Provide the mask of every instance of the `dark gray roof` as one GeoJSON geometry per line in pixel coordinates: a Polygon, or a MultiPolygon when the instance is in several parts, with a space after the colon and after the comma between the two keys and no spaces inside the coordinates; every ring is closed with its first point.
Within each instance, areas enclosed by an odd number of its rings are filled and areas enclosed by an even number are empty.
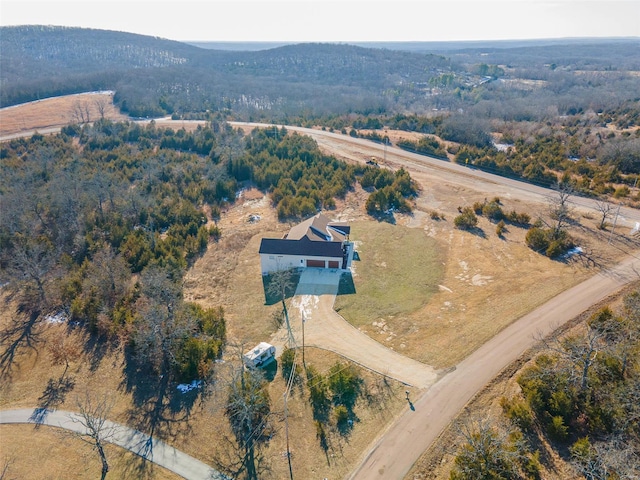
{"type": "Polygon", "coordinates": [[[342,242],[320,241],[312,241],[307,236],[303,236],[300,240],[284,239],[275,239],[263,238],[261,242],[259,252],[260,254],[281,255],[321,256],[322,257],[337,257],[341,258],[343,254],[342,247],[342,242]]]}

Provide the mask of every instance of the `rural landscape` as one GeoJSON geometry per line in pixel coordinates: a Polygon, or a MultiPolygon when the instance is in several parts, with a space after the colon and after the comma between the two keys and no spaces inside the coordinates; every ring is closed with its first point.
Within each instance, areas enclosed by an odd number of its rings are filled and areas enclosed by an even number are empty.
{"type": "Polygon", "coordinates": [[[0,28],[0,479],[144,478],[151,479],[636,479],[640,477],[640,40],[636,38],[472,43],[304,44],[237,50],[112,31],[26,25],[0,28]]]}

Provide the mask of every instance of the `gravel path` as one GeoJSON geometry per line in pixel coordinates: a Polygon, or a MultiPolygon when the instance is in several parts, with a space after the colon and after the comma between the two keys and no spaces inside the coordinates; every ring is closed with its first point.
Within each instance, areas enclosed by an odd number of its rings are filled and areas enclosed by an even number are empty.
{"type": "MultiPolygon", "coordinates": [[[[107,421],[104,430],[109,432],[108,442],[124,448],[177,474],[188,480],[229,480],[227,477],[204,463],[180,451],[160,440],[152,438],[148,435],[120,424],[107,421]]],[[[82,433],[86,430],[79,421],[81,418],[77,413],[65,411],[54,411],[35,408],[37,409],[21,409],[0,411],[0,424],[22,424],[27,423],[51,426],[82,433]]]]}

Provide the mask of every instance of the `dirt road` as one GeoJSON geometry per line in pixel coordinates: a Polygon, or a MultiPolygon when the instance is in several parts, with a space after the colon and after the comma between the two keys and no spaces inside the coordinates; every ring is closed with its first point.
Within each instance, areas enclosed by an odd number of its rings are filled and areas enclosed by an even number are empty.
{"type": "MultiPolygon", "coordinates": [[[[411,176],[422,175],[428,184],[438,188],[447,188],[455,186],[462,186],[484,194],[488,197],[512,198],[543,205],[547,204],[549,197],[553,195],[553,190],[446,161],[409,152],[396,147],[386,146],[367,140],[321,130],[286,125],[287,130],[311,136],[323,151],[341,158],[362,162],[372,157],[384,159],[382,163],[394,169],[402,167],[410,171],[411,176]]],[[[640,211],[621,206],[616,224],[621,228],[633,228],[636,222],[640,222],[640,211]]],[[[596,200],[584,197],[572,196],[571,201],[576,208],[588,211],[597,216],[596,200]]],[[[271,125],[256,123],[229,122],[234,126],[267,127],[271,125]]]]}
{"type": "Polygon", "coordinates": [[[351,475],[350,479],[402,479],[421,455],[472,397],[503,369],[514,361],[524,352],[538,342],[537,337],[548,334],[628,283],[640,279],[640,258],[632,257],[614,268],[607,270],[564,292],[509,326],[456,366],[455,370],[444,377],[413,402],[414,410],[408,408],[374,444],[351,475]]]}

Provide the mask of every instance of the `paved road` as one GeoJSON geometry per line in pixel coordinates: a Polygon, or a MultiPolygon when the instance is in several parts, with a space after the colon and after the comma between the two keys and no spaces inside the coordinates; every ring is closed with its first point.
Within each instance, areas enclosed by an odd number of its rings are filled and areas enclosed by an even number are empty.
{"type": "MultiPolygon", "coordinates": [[[[305,346],[313,346],[332,351],[366,368],[418,388],[426,388],[437,382],[437,374],[434,368],[400,354],[386,347],[351,325],[333,309],[341,273],[337,271],[310,268],[303,271],[289,311],[292,328],[298,346],[302,345],[301,325],[303,317],[305,321],[305,346]]],[[[287,341],[284,329],[271,341],[276,347],[283,346],[287,341]]]]}
{"type": "MultiPolygon", "coordinates": [[[[154,439],[144,433],[116,423],[107,421],[105,427],[110,433],[108,441],[126,449],[175,473],[188,480],[229,480],[227,477],[200,461],[180,451],[160,440],[154,439]]],[[[18,409],[0,411],[0,424],[13,424],[32,423],[57,427],[81,433],[85,432],[84,426],[77,421],[81,418],[76,413],[64,411],[52,411],[40,409],[18,409]]]]}
{"type": "Polygon", "coordinates": [[[640,257],[631,257],[616,267],[600,273],[562,293],[509,326],[457,365],[456,369],[444,377],[414,401],[414,411],[408,409],[376,441],[349,478],[354,479],[401,479],[405,477],[413,465],[469,400],[503,369],[516,360],[525,351],[537,343],[536,336],[548,334],[625,285],[640,278],[640,257]]]}

